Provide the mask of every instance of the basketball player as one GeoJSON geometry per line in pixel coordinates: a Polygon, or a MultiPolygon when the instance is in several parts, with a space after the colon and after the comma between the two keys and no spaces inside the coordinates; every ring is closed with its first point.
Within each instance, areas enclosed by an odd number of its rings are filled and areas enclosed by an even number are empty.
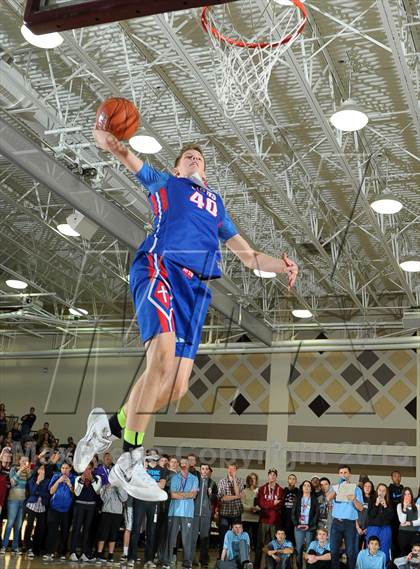
{"type": "Polygon", "coordinates": [[[110,482],[124,487],[128,494],[139,499],[153,501],[165,500],[168,496],[146,472],[143,465],[143,438],[152,414],[183,397],[186,392],[207,311],[211,300],[211,293],[205,281],[221,277],[219,239],[249,268],[288,274],[288,288],[293,287],[298,273],[298,266],[284,254],[281,260],[252,249],[240,235],[225,210],[221,197],[213,191],[206,180],[204,155],[198,146],[191,145],[184,147],[176,160],[172,174],[158,171],[146,164],[110,133],[102,130],[93,130],[97,146],[111,153],[132,172],[147,190],[155,218],[153,231],[139,247],[130,271],[130,286],[142,339],[147,349],[147,366],[133,387],[126,402],[119,412],[108,419],[102,409],[94,409],[89,416],[87,432],[78,445],[74,458],[74,466],[77,471],[83,471],[95,453],[103,453],[110,445],[114,437],[123,438],[123,453],[110,473],[110,482]]]}

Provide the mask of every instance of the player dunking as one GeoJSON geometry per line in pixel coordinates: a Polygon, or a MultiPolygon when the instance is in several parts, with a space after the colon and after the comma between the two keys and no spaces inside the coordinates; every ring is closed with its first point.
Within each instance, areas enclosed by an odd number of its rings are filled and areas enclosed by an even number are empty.
{"type": "Polygon", "coordinates": [[[155,218],[153,231],[139,247],[130,271],[130,286],[142,339],[147,349],[145,370],[134,385],[124,406],[108,419],[103,409],[94,409],[89,416],[87,432],[78,444],[74,458],[74,468],[83,472],[95,453],[105,452],[115,437],[123,438],[123,452],[111,473],[110,482],[123,486],[132,497],[152,501],[165,500],[168,496],[146,472],[143,465],[143,438],[152,414],[178,400],[187,392],[189,379],[211,296],[206,280],[221,277],[219,239],[249,268],[278,273],[287,273],[289,289],[294,285],[298,271],[297,265],[284,254],[281,260],[254,250],[239,233],[225,210],[221,197],[207,184],[204,157],[200,148],[193,145],[185,146],[178,157],[172,174],[158,171],[146,164],[110,133],[102,130],[93,130],[97,146],[111,153],[132,172],[147,190],[155,218]]]}

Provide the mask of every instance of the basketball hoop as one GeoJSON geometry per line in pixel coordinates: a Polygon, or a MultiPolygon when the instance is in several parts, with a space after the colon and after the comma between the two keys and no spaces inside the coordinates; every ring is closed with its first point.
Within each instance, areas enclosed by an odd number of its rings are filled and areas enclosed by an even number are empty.
{"type": "Polygon", "coordinates": [[[203,29],[209,36],[218,59],[216,70],[216,93],[227,117],[233,118],[244,108],[251,110],[264,105],[271,106],[271,101],[268,92],[268,85],[274,66],[302,32],[307,20],[307,12],[301,0],[290,0],[290,6],[285,6],[274,0],[248,0],[217,6],[207,6],[202,9],[201,20],[203,29]],[[266,8],[261,10],[262,1],[267,3],[266,8]]]}

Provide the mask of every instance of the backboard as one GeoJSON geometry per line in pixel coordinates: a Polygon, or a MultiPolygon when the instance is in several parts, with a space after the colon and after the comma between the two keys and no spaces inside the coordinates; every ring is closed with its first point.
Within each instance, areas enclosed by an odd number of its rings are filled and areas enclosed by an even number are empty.
{"type": "Polygon", "coordinates": [[[39,34],[62,31],[106,23],[155,14],[200,7],[204,4],[209,5],[220,4],[234,1],[236,0],[27,0],[25,9],[24,20],[27,27],[35,34],[39,34]]]}

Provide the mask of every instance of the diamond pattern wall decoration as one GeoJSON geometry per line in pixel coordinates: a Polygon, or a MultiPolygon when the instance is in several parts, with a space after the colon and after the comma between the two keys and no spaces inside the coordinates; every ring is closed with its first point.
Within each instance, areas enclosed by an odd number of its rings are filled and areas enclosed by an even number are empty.
{"type": "Polygon", "coordinates": [[[289,380],[289,384],[293,383],[298,377],[299,379],[300,374],[299,370],[295,367],[291,365],[290,368],[289,380]]]}
{"type": "Polygon", "coordinates": [[[351,385],[355,384],[362,376],[362,375],[361,371],[353,364],[349,364],[341,374],[344,379],[351,385]]]}
{"type": "Polygon", "coordinates": [[[246,398],[241,394],[239,394],[230,404],[230,405],[233,410],[238,415],[242,415],[246,409],[250,406],[250,404],[246,398]]]}
{"type": "Polygon", "coordinates": [[[358,401],[352,396],[350,396],[341,403],[340,408],[342,412],[350,416],[352,416],[356,414],[362,410],[362,407],[358,401]]]}
{"type": "Polygon", "coordinates": [[[374,409],[377,415],[378,415],[382,418],[386,417],[395,409],[395,405],[389,401],[388,397],[382,396],[374,403],[374,409]]]}
{"type": "Polygon", "coordinates": [[[335,402],[339,400],[346,390],[344,386],[338,380],[334,380],[325,390],[325,392],[329,397],[331,399],[335,402]]]}
{"type": "Polygon", "coordinates": [[[207,379],[213,384],[217,383],[217,382],[223,375],[223,373],[216,364],[212,364],[207,370],[205,374],[207,379]]]}
{"type": "Polygon", "coordinates": [[[189,389],[190,392],[198,399],[200,399],[203,394],[207,391],[207,387],[203,381],[200,378],[192,384],[189,389]]]}
{"type": "Polygon", "coordinates": [[[269,364],[261,373],[261,376],[269,385],[271,381],[271,367],[269,364]]]}
{"type": "Polygon", "coordinates": [[[417,399],[415,396],[405,407],[405,408],[410,415],[415,419],[417,419],[417,399]]]}
{"type": "Polygon", "coordinates": [[[329,403],[320,395],[318,395],[309,405],[309,407],[312,411],[317,417],[321,417],[330,407],[329,403]]]}
{"type": "Polygon", "coordinates": [[[366,402],[371,401],[378,391],[378,389],[371,381],[367,380],[366,380],[356,389],[359,394],[366,402]]]}
{"type": "Polygon", "coordinates": [[[203,355],[198,355],[195,357],[194,364],[195,365],[199,368],[201,369],[205,367],[210,360],[210,357],[205,354],[201,354],[203,355]]]}
{"type": "Polygon", "coordinates": [[[382,364],[373,374],[376,379],[384,386],[393,378],[395,374],[394,373],[386,364],[382,364]]]}
{"type": "Polygon", "coordinates": [[[378,360],[379,359],[377,355],[374,351],[369,350],[365,350],[367,351],[362,352],[357,358],[360,363],[367,369],[371,368],[378,360]]]}
{"type": "Polygon", "coordinates": [[[411,389],[401,380],[399,380],[389,389],[388,393],[397,401],[401,403],[407,399],[411,393],[411,389]]]}

